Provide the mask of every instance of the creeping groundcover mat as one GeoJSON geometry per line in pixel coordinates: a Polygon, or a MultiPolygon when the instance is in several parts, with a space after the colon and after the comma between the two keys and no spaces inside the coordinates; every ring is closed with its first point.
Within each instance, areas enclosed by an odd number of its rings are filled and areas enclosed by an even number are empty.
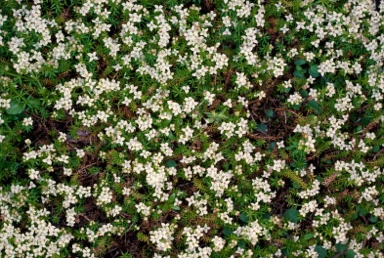
{"type": "Polygon", "coordinates": [[[353,0],[0,0],[0,258],[63,257],[181,258],[290,257],[325,258],[384,257],[384,1],[353,0]]]}

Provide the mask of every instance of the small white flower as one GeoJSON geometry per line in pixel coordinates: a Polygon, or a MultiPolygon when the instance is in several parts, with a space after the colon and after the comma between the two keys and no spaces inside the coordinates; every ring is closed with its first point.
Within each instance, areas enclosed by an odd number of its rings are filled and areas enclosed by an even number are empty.
{"type": "Polygon", "coordinates": [[[277,145],[278,149],[284,148],[285,146],[284,145],[284,141],[279,141],[281,142],[277,142],[277,145]]]}
{"type": "Polygon", "coordinates": [[[286,34],[289,30],[289,29],[286,24],[280,29],[283,33],[284,34],[286,34]]]}
{"type": "Polygon", "coordinates": [[[96,52],[92,52],[94,53],[88,53],[89,58],[90,58],[89,62],[91,62],[95,60],[95,61],[99,59],[98,58],[96,52]]]}
{"type": "Polygon", "coordinates": [[[76,154],[79,158],[83,158],[85,155],[85,154],[84,150],[80,149],[76,149],[77,154],[76,154]]]}
{"type": "Polygon", "coordinates": [[[26,118],[24,118],[22,123],[24,127],[25,126],[32,126],[33,122],[32,118],[30,117],[26,118]]]}

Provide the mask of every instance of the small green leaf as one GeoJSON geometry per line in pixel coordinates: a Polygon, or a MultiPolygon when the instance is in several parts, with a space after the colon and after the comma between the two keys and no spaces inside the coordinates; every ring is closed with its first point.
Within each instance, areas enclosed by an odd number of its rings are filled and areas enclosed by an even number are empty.
{"type": "Polygon", "coordinates": [[[225,109],[221,111],[217,116],[218,119],[221,120],[229,118],[225,115],[225,114],[227,110],[228,109],[225,109]]]}
{"type": "Polygon", "coordinates": [[[176,138],[171,131],[168,136],[168,138],[172,140],[176,140],[176,138]]]}
{"type": "Polygon", "coordinates": [[[316,64],[312,65],[311,65],[308,71],[311,76],[316,78],[316,77],[320,76],[320,73],[318,71],[318,65],[314,65],[316,64]]]}
{"type": "Polygon", "coordinates": [[[307,97],[309,95],[308,91],[304,90],[300,90],[300,94],[304,97],[307,97]]]}
{"type": "Polygon", "coordinates": [[[228,236],[232,234],[233,232],[233,230],[229,228],[224,228],[223,230],[223,234],[226,236],[228,236]]]}
{"type": "Polygon", "coordinates": [[[240,220],[246,223],[247,222],[249,221],[249,218],[247,214],[246,213],[242,213],[240,216],[240,220]]]}
{"type": "Polygon", "coordinates": [[[177,165],[177,163],[173,160],[168,160],[165,165],[167,168],[174,167],[178,166],[177,165]]]}
{"type": "Polygon", "coordinates": [[[327,256],[327,251],[323,246],[317,245],[314,250],[318,253],[318,258],[326,258],[327,256]]]}
{"type": "Polygon", "coordinates": [[[305,78],[304,73],[301,73],[297,70],[296,69],[293,73],[294,76],[298,78],[305,78]]]}
{"type": "Polygon", "coordinates": [[[173,206],[172,209],[177,211],[181,209],[180,208],[179,206],[173,206]]]}
{"type": "Polygon", "coordinates": [[[258,124],[257,126],[257,130],[263,133],[267,132],[268,131],[268,127],[264,124],[258,124]]]}
{"type": "Polygon", "coordinates": [[[372,215],[371,217],[370,215],[370,222],[375,223],[378,221],[378,217],[372,215]]]}
{"type": "Polygon", "coordinates": [[[352,250],[350,249],[346,251],[345,256],[348,258],[354,258],[355,256],[355,252],[352,250]]]}
{"type": "Polygon", "coordinates": [[[304,235],[303,239],[306,241],[309,240],[314,237],[314,234],[313,233],[309,233],[309,234],[304,235]]]}
{"type": "Polygon", "coordinates": [[[357,211],[352,215],[351,219],[353,220],[356,220],[358,217],[358,212],[357,211]]]}
{"type": "Polygon", "coordinates": [[[300,66],[306,64],[306,61],[301,59],[297,60],[294,62],[296,66],[300,66]]]}
{"type": "Polygon", "coordinates": [[[336,251],[341,253],[342,252],[347,248],[347,245],[345,244],[338,243],[334,246],[336,247],[336,251]]]}
{"type": "Polygon", "coordinates": [[[368,214],[367,210],[362,207],[360,210],[359,215],[359,216],[363,217],[368,214]]]}
{"type": "Polygon", "coordinates": [[[374,145],[372,149],[373,152],[375,153],[379,152],[380,148],[380,146],[378,145],[374,145]]]}
{"type": "Polygon", "coordinates": [[[317,101],[312,99],[313,100],[309,100],[308,103],[309,107],[310,107],[316,111],[318,113],[322,112],[321,111],[321,109],[317,101]]]}
{"type": "Polygon", "coordinates": [[[300,104],[296,104],[292,105],[292,108],[295,110],[299,110],[301,107],[301,102],[300,104]]]}
{"type": "Polygon", "coordinates": [[[176,198],[176,194],[174,193],[170,195],[168,199],[170,202],[174,202],[174,201],[176,198]]]}
{"type": "Polygon", "coordinates": [[[245,248],[246,244],[246,242],[245,241],[241,239],[241,240],[238,241],[238,247],[239,247],[243,249],[245,248]]]}
{"type": "Polygon", "coordinates": [[[373,119],[373,117],[371,116],[366,116],[361,119],[361,123],[363,126],[367,126],[373,119]]]}
{"type": "Polygon", "coordinates": [[[271,214],[267,213],[265,213],[264,215],[263,213],[263,218],[268,219],[272,218],[271,217],[271,214]]]}
{"type": "Polygon", "coordinates": [[[296,223],[298,222],[298,217],[299,213],[295,208],[291,208],[285,211],[283,216],[285,216],[283,217],[289,221],[296,223]]]}
{"type": "Polygon", "coordinates": [[[10,108],[6,111],[8,115],[9,114],[12,115],[16,115],[20,114],[24,111],[25,105],[26,104],[19,103],[21,102],[15,100],[11,100],[10,104],[10,108]]]}
{"type": "Polygon", "coordinates": [[[27,100],[29,101],[27,102],[28,106],[32,107],[33,108],[37,108],[41,105],[41,101],[38,99],[32,98],[27,100]]]}
{"type": "Polygon", "coordinates": [[[304,74],[306,70],[300,66],[296,66],[296,69],[294,69],[300,73],[304,74]]]}
{"type": "Polygon", "coordinates": [[[283,247],[282,249],[282,253],[284,256],[288,256],[289,255],[287,247],[283,247]]]}
{"type": "Polygon", "coordinates": [[[272,109],[268,109],[266,112],[266,116],[270,118],[274,117],[274,111],[272,109]]]}

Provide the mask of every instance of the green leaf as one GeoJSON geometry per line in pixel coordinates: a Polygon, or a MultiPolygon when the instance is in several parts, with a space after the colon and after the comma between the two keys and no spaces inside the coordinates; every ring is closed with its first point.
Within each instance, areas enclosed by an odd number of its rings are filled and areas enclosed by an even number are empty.
{"type": "Polygon", "coordinates": [[[246,213],[242,213],[240,216],[240,220],[246,223],[247,222],[249,221],[249,218],[247,214],[246,213]]]}
{"type": "Polygon", "coordinates": [[[306,241],[309,240],[314,237],[314,234],[313,233],[309,233],[309,234],[304,235],[303,239],[306,241]]]}
{"type": "Polygon", "coordinates": [[[317,245],[314,250],[318,253],[318,258],[326,258],[327,256],[327,251],[323,246],[317,245]]]}
{"type": "Polygon", "coordinates": [[[168,138],[172,140],[176,140],[176,138],[171,131],[168,136],[168,138]]]}
{"type": "Polygon", "coordinates": [[[309,95],[308,91],[304,90],[300,90],[300,94],[304,97],[307,97],[309,95]]]}
{"type": "Polygon", "coordinates": [[[301,107],[301,102],[300,104],[296,104],[292,105],[292,108],[295,110],[299,110],[301,107]]]}
{"type": "Polygon", "coordinates": [[[275,142],[271,142],[269,146],[268,150],[273,151],[276,145],[276,143],[275,142]]]}
{"type": "Polygon", "coordinates": [[[367,215],[368,211],[367,213],[367,210],[360,206],[361,207],[359,211],[359,216],[363,216],[367,215]]]}
{"type": "Polygon", "coordinates": [[[297,70],[296,69],[293,73],[294,76],[298,78],[305,78],[304,73],[301,73],[297,70]]]}
{"type": "Polygon", "coordinates": [[[298,222],[298,217],[299,213],[295,208],[291,208],[285,211],[283,216],[285,216],[283,217],[289,221],[296,223],[298,222]]]}
{"type": "Polygon", "coordinates": [[[370,215],[370,222],[375,223],[378,221],[378,217],[372,215],[371,217],[370,215]]]}
{"type": "Polygon", "coordinates": [[[243,250],[245,248],[246,244],[247,243],[243,240],[239,240],[238,243],[238,247],[242,248],[243,250]]]}
{"type": "Polygon", "coordinates": [[[267,132],[268,131],[268,127],[264,124],[262,123],[257,125],[257,130],[263,133],[267,132]]]}
{"type": "Polygon", "coordinates": [[[344,251],[347,247],[347,245],[345,244],[338,243],[334,246],[336,247],[336,251],[340,253],[344,251]]]}
{"type": "Polygon", "coordinates": [[[268,221],[271,217],[271,214],[267,213],[265,213],[264,215],[263,213],[263,218],[268,219],[268,221]]]}
{"type": "Polygon", "coordinates": [[[37,108],[41,105],[41,101],[39,99],[31,98],[32,99],[28,99],[27,104],[29,106],[33,108],[37,108]]]}
{"type": "Polygon", "coordinates": [[[356,220],[358,217],[358,211],[356,211],[352,216],[351,218],[352,220],[356,220]]]}
{"type": "Polygon", "coordinates": [[[228,109],[223,109],[217,116],[218,119],[221,120],[229,118],[225,115],[225,114],[227,110],[228,109]]]}
{"type": "Polygon", "coordinates": [[[363,126],[367,126],[373,119],[373,117],[371,116],[366,116],[361,119],[361,123],[363,126]]]}
{"type": "Polygon", "coordinates": [[[226,236],[228,236],[232,234],[233,232],[233,230],[229,228],[224,228],[223,230],[223,234],[226,236]]]}
{"type": "Polygon", "coordinates": [[[318,113],[322,112],[321,111],[321,109],[317,101],[312,99],[313,100],[309,100],[308,103],[309,107],[310,107],[316,111],[318,113]]]}
{"type": "Polygon", "coordinates": [[[379,152],[380,148],[380,146],[378,145],[374,145],[372,149],[373,152],[375,153],[379,152]]]}
{"type": "Polygon", "coordinates": [[[306,64],[306,61],[301,59],[297,60],[294,62],[296,66],[300,66],[306,64]]]}
{"type": "Polygon", "coordinates": [[[25,105],[26,104],[19,103],[21,102],[15,100],[11,100],[10,104],[10,108],[6,111],[8,115],[9,114],[12,115],[16,115],[20,114],[24,111],[25,105]]]}
{"type": "Polygon", "coordinates": [[[320,73],[318,71],[318,65],[314,64],[315,65],[311,65],[308,71],[311,76],[316,78],[316,77],[320,76],[320,73]]]}
{"type": "Polygon", "coordinates": [[[347,258],[354,258],[355,256],[355,252],[353,250],[349,249],[350,250],[347,250],[345,254],[347,258]]]}
{"type": "Polygon", "coordinates": [[[274,117],[274,111],[272,109],[268,109],[266,112],[266,116],[270,118],[274,117]]]}
{"type": "Polygon", "coordinates": [[[306,70],[300,66],[296,66],[296,69],[294,69],[300,73],[304,74],[306,70]]]}
{"type": "Polygon", "coordinates": [[[174,202],[176,198],[176,194],[174,193],[170,195],[168,199],[168,201],[173,202],[174,202]]]}
{"type": "Polygon", "coordinates": [[[179,206],[173,206],[172,209],[177,211],[181,209],[180,208],[179,206]]]}
{"type": "Polygon", "coordinates": [[[168,160],[165,165],[167,168],[174,167],[178,166],[177,165],[177,162],[176,164],[175,160],[168,160]]]}

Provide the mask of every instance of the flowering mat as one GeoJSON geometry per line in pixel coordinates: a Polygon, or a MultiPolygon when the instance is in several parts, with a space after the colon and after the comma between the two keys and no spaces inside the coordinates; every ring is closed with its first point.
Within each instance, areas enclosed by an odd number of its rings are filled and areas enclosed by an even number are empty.
{"type": "Polygon", "coordinates": [[[4,0],[0,2],[0,257],[186,257],[298,257],[321,258],[384,257],[384,102],[384,1],[353,0],[95,0],[4,0]]]}

